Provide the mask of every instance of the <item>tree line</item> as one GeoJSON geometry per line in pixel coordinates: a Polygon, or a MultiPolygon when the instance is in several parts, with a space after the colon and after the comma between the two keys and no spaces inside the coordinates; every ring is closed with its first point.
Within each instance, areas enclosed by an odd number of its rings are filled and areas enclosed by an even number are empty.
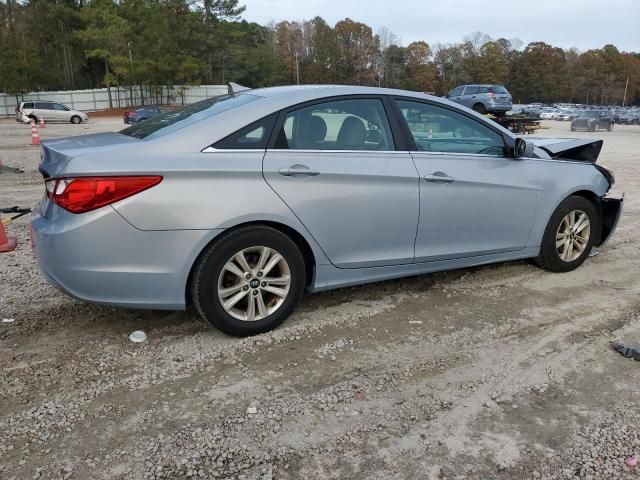
{"type": "Polygon", "coordinates": [[[0,0],[0,91],[17,95],[34,90],[60,90],[120,86],[133,90],[145,86],[151,90],[160,85],[223,84],[231,81],[252,87],[299,83],[331,83],[381,86],[444,94],[459,84],[474,82],[505,84],[517,102],[566,102],[596,104],[621,104],[626,90],[626,104],[640,104],[640,52],[620,52],[613,44],[582,52],[575,49],[565,50],[540,41],[524,46],[519,39],[493,38],[480,32],[472,33],[456,44],[433,44],[418,40],[403,47],[398,37],[384,27],[375,32],[369,25],[346,18],[332,26],[319,16],[307,21],[285,21],[265,26],[240,19],[245,8],[236,0],[0,0]]]}

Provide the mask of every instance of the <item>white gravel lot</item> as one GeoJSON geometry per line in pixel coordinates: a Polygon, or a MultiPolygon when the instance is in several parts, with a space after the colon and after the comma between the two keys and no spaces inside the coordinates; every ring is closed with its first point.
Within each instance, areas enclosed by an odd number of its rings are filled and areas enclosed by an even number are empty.
{"type": "MultiPolygon", "coordinates": [[[[174,478],[296,479],[639,479],[638,467],[625,466],[624,460],[640,452],[640,363],[624,358],[610,348],[610,341],[623,337],[640,339],[640,153],[640,126],[617,126],[612,133],[570,133],[568,123],[548,121],[539,136],[596,137],[606,140],[600,161],[616,171],[617,189],[627,193],[623,219],[612,241],[574,273],[552,274],[520,261],[338,290],[307,297],[293,316],[277,331],[247,339],[233,339],[211,329],[193,313],[141,311],[85,305],[58,293],[41,278],[28,241],[28,218],[21,218],[7,228],[21,242],[16,252],[0,254],[0,318],[15,318],[14,323],[0,323],[0,479],[123,479],[174,478]],[[144,329],[149,339],[141,345],[129,342],[129,332],[144,329]]],[[[0,206],[33,206],[45,191],[37,167],[40,149],[30,146],[30,128],[7,118],[0,121],[0,160],[5,166],[21,168],[25,173],[0,173],[0,206]]],[[[120,118],[95,118],[87,125],[49,125],[39,132],[43,138],[121,129],[120,118]]]]}

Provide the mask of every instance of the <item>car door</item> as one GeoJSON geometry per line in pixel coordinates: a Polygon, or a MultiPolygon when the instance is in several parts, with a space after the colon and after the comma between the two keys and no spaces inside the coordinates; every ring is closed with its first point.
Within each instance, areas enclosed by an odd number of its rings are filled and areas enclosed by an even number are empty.
{"type": "Polygon", "coordinates": [[[47,102],[34,102],[34,106],[33,115],[37,117],[38,121],[42,118],[48,120],[51,115],[50,104],[47,102]]]}
{"type": "Polygon", "coordinates": [[[448,99],[457,103],[461,103],[462,101],[462,95],[464,91],[465,87],[466,86],[459,86],[450,92],[447,96],[448,99]]]}
{"type": "Polygon", "coordinates": [[[477,98],[478,88],[477,86],[466,86],[465,90],[460,103],[468,108],[472,108],[474,104],[478,102],[477,98]]]}
{"type": "Polygon", "coordinates": [[[414,142],[411,152],[420,176],[420,215],[415,250],[416,262],[424,262],[468,257],[521,250],[527,246],[537,206],[539,187],[535,180],[535,163],[505,157],[504,140],[499,132],[471,116],[444,105],[399,98],[397,102],[398,114],[407,133],[414,142]]]}
{"type": "Polygon", "coordinates": [[[71,118],[70,112],[67,107],[61,104],[53,103],[55,104],[50,104],[52,108],[53,119],[59,122],[69,122],[71,118]]]}
{"type": "Polygon", "coordinates": [[[397,151],[391,125],[398,119],[389,119],[383,97],[350,96],[327,99],[296,107],[281,113],[270,148],[266,152],[263,164],[264,178],[306,227],[334,265],[340,268],[354,268],[413,263],[419,204],[418,176],[410,154],[406,151],[397,151]]]}

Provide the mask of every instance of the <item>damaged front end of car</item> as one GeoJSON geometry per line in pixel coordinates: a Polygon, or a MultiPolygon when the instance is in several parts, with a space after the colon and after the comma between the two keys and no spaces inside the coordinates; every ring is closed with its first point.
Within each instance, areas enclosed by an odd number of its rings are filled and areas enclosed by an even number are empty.
{"type": "Polygon", "coordinates": [[[565,139],[529,139],[541,154],[540,156],[548,156],[551,160],[568,161],[576,161],[592,163],[597,170],[604,176],[609,185],[605,195],[597,199],[602,221],[600,238],[594,242],[594,246],[601,247],[608,242],[615,230],[622,215],[624,197],[624,193],[617,193],[612,191],[615,181],[614,173],[610,168],[596,163],[602,149],[603,140],[573,139],[565,139]]]}

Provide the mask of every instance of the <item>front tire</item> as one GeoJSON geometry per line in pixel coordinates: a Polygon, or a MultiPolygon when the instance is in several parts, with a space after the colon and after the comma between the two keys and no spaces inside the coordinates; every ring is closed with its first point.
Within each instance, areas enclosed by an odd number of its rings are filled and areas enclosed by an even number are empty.
{"type": "Polygon", "coordinates": [[[265,226],[255,226],[236,230],[216,241],[207,248],[196,265],[191,285],[191,298],[200,315],[212,325],[225,333],[235,336],[251,336],[268,331],[280,325],[292,312],[302,297],[306,283],[305,264],[301,251],[290,238],[278,230],[265,226]]]}
{"type": "Polygon", "coordinates": [[[71,123],[74,124],[78,124],[82,123],[82,119],[79,116],[75,115],[71,117],[71,123]]]}
{"type": "Polygon", "coordinates": [[[600,227],[600,221],[594,204],[583,197],[575,196],[570,196],[559,205],[549,220],[543,237],[540,254],[534,261],[541,267],[552,272],[567,272],[575,269],[585,261],[591,250],[595,239],[599,237],[600,227]]]}

